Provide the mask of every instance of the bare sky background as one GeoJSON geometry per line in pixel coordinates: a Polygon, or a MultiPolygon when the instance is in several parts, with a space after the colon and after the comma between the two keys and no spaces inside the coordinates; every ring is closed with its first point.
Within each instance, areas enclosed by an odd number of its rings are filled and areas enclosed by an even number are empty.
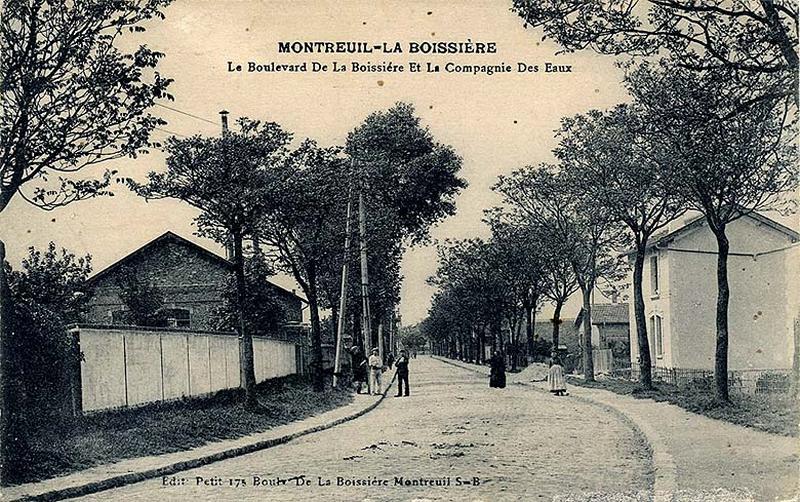
{"type": "MultiPolygon", "coordinates": [[[[129,38],[166,53],[158,71],[175,80],[170,89],[176,100],[166,104],[214,122],[209,123],[157,107],[152,110],[170,122],[164,129],[182,135],[219,133],[218,111],[228,109],[233,119],[243,116],[277,122],[300,138],[311,137],[323,144],[342,144],[347,134],[371,112],[404,101],[414,104],[420,117],[439,142],[452,145],[464,159],[462,175],[471,185],[457,198],[458,213],[440,224],[432,233],[435,239],[462,238],[487,234],[481,221],[483,209],[499,202],[489,188],[499,174],[550,159],[553,132],[561,117],[609,106],[627,99],[613,58],[586,52],[556,56],[557,47],[541,40],[541,32],[523,29],[522,21],[509,10],[510,1],[434,2],[382,2],[199,0],[178,0],[166,10],[167,21],[152,23],[147,32],[129,38]],[[546,61],[573,65],[573,73],[514,73],[489,76],[412,73],[393,74],[313,73],[228,73],[227,61],[245,64],[250,60],[262,63],[316,61],[363,62],[453,61],[461,64],[526,62],[543,66],[546,61]],[[490,55],[287,55],[277,53],[277,41],[366,41],[372,43],[422,41],[466,41],[496,41],[498,53],[490,55]]],[[[90,253],[97,271],[169,229],[221,254],[221,246],[193,235],[196,210],[176,200],[146,203],[118,185],[115,196],[82,202],[51,212],[40,211],[17,197],[0,218],[0,236],[6,243],[11,263],[17,264],[29,246],[45,247],[50,240],[78,254],[90,253]]],[[[425,282],[437,266],[434,246],[410,249],[404,258],[401,312],[405,325],[423,319],[433,291],[425,282]]],[[[164,169],[164,155],[155,151],[132,161],[128,159],[100,167],[118,169],[122,175],[141,179],[148,171],[164,169]]],[[[579,304],[574,300],[564,313],[573,318],[579,304]]],[[[276,282],[296,288],[288,278],[277,278],[276,282]]],[[[155,130],[155,138],[164,139],[168,134],[155,130]]]]}

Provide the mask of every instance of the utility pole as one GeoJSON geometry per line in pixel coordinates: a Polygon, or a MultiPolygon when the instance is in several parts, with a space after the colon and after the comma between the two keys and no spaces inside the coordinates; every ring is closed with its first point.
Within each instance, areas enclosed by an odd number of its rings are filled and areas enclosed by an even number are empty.
{"type": "Polygon", "coordinates": [[[379,356],[384,363],[384,344],[383,327],[383,323],[381,320],[378,325],[377,333],[378,337],[379,356]]]}
{"type": "Polygon", "coordinates": [[[359,192],[359,225],[361,280],[362,314],[362,327],[365,351],[368,354],[371,348],[371,317],[369,305],[369,292],[368,269],[367,253],[366,234],[366,219],[363,194],[359,192]]]}
{"type": "Polygon", "coordinates": [[[348,268],[350,241],[351,197],[352,186],[348,193],[348,199],[346,215],[344,254],[340,295],[339,316],[337,326],[337,333],[333,383],[333,387],[337,387],[338,381],[338,376],[341,370],[341,355],[343,336],[345,325],[347,300],[348,268]]]}

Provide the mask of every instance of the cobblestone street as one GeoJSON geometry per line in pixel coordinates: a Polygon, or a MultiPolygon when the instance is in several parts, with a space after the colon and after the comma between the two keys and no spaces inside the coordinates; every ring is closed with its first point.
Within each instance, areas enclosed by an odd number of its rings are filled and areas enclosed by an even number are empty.
{"type": "Polygon", "coordinates": [[[411,361],[411,397],[394,399],[395,388],[377,409],[354,421],[273,448],[195,469],[165,479],[155,479],[86,497],[82,500],[445,500],[549,500],[559,495],[573,494],[578,501],[591,493],[635,492],[650,489],[652,470],[649,454],[639,435],[616,415],[601,408],[565,397],[559,398],[532,389],[514,385],[504,389],[489,389],[486,380],[473,372],[422,356],[411,361]],[[420,480],[432,480],[435,486],[420,486],[420,480]],[[255,486],[255,476],[263,485],[255,486]],[[171,479],[177,486],[164,484],[171,479]]]}

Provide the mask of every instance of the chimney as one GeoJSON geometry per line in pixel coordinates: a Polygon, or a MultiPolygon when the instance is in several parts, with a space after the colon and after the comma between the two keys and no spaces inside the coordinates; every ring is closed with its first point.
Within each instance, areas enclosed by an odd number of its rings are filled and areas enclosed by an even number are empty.
{"type": "Polygon", "coordinates": [[[616,291],[612,291],[611,294],[611,303],[613,304],[617,304],[619,299],[619,293],[616,291]]]}
{"type": "Polygon", "coordinates": [[[219,112],[221,118],[221,122],[222,132],[223,135],[227,133],[229,129],[228,126],[228,115],[229,111],[223,110],[219,112]]]}

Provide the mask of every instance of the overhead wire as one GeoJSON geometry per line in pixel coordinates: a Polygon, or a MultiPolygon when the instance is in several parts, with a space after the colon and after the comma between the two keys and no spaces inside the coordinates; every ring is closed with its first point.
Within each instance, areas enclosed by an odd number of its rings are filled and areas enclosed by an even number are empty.
{"type": "MultiPolygon", "coordinates": [[[[206,123],[214,125],[218,125],[217,123],[205,118],[185,111],[177,108],[168,106],[160,103],[154,103],[155,105],[160,107],[195,119],[206,123]]],[[[188,138],[189,136],[178,133],[159,127],[155,127],[154,129],[171,135],[176,136],[183,138],[188,138]]]]}
{"type": "Polygon", "coordinates": [[[210,120],[188,112],[172,107],[159,103],[155,103],[155,105],[164,108],[196,119],[213,125],[218,125],[218,123],[210,120]]]}

